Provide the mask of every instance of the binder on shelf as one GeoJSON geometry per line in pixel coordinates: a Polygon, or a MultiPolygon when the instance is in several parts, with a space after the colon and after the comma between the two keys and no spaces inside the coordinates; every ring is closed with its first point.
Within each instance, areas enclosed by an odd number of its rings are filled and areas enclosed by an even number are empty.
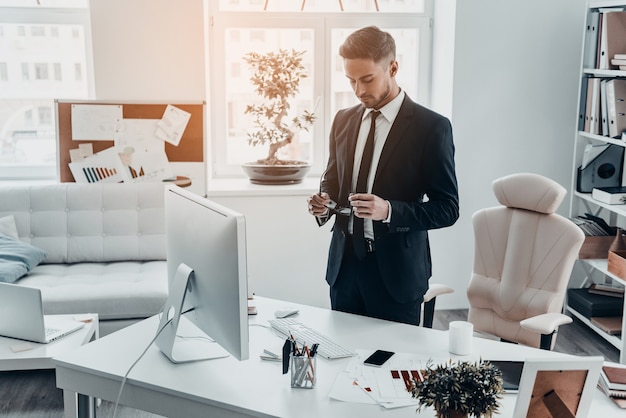
{"type": "Polygon", "coordinates": [[[592,193],[592,198],[601,202],[608,204],[626,204],[626,186],[616,186],[614,187],[601,187],[593,188],[592,193]]]}
{"type": "Polygon", "coordinates": [[[585,112],[586,116],[584,130],[589,133],[594,134],[599,134],[599,129],[600,125],[599,121],[600,117],[600,105],[599,107],[600,99],[600,78],[589,78],[588,82],[586,110],[585,112]]]}
{"type": "Polygon", "coordinates": [[[578,168],[577,177],[577,191],[583,193],[591,193],[593,188],[621,186],[622,179],[623,165],[624,147],[613,144],[598,146],[591,146],[585,149],[585,154],[594,155],[595,157],[583,156],[583,164],[578,168]],[[601,151],[595,155],[599,148],[601,151]]]}
{"type": "Polygon", "coordinates": [[[592,69],[596,67],[598,36],[598,28],[600,13],[592,9],[590,9],[588,13],[586,30],[585,35],[583,58],[583,68],[592,69]]]}
{"type": "Polygon", "coordinates": [[[622,131],[626,130],[626,79],[612,79],[606,82],[606,93],[609,136],[613,138],[621,138],[622,131]]]}
{"type": "Polygon", "coordinates": [[[616,54],[621,54],[626,53],[626,12],[620,10],[624,9],[619,8],[614,10],[607,9],[602,12],[600,32],[600,56],[599,69],[617,69],[617,66],[611,65],[610,60],[616,54]]]}
{"type": "Polygon", "coordinates": [[[587,97],[588,83],[589,77],[582,77],[581,82],[580,94],[581,94],[579,105],[579,110],[578,131],[586,131],[585,126],[586,121],[587,97]]]}
{"type": "Polygon", "coordinates": [[[602,79],[600,82],[600,109],[601,107],[600,117],[601,135],[605,136],[609,136],[608,123],[608,111],[607,107],[606,86],[608,80],[602,79]]]}

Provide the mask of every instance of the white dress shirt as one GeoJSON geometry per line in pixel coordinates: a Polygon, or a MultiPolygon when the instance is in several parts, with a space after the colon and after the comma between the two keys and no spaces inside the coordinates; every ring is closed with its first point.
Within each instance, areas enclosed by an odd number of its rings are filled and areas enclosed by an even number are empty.
{"type": "MultiPolygon", "coordinates": [[[[401,90],[399,94],[391,101],[379,109],[368,109],[364,112],[357,140],[354,158],[354,167],[352,177],[352,185],[351,190],[355,190],[363,153],[371,123],[370,111],[378,110],[382,113],[377,117],[375,122],[374,147],[373,155],[367,182],[367,192],[371,193],[379,160],[392,125],[399,112],[400,108],[405,96],[405,92],[401,90]]],[[[364,219],[364,233],[366,238],[373,239],[374,237],[372,220],[368,219],[364,219]]],[[[349,230],[352,234],[352,216],[349,222],[349,230]]]]}

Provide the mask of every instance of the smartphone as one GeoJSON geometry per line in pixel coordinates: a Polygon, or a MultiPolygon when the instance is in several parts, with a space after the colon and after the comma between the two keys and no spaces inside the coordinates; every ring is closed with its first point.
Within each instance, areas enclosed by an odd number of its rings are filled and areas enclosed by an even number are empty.
{"type": "Polygon", "coordinates": [[[396,353],[392,352],[383,350],[376,350],[373,354],[368,357],[364,362],[365,365],[375,366],[379,367],[383,365],[383,364],[396,353]]]}

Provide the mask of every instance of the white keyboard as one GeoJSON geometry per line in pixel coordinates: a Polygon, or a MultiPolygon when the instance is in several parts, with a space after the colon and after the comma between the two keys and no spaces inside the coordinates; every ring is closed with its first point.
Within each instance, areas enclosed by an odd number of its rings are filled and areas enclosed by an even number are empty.
{"type": "Polygon", "coordinates": [[[269,320],[271,327],[284,336],[287,337],[291,334],[295,339],[298,344],[302,344],[306,343],[310,348],[315,342],[319,344],[317,353],[323,357],[329,359],[343,358],[355,355],[355,353],[334,342],[330,338],[307,326],[295,319],[291,318],[283,318],[281,319],[273,319],[269,320]]]}

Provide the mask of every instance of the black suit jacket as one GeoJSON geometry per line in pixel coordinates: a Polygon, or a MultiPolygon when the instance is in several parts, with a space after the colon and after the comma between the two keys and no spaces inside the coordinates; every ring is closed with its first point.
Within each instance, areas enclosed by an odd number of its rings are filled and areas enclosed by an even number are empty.
{"type": "MultiPolygon", "coordinates": [[[[386,287],[394,299],[401,303],[421,299],[428,288],[428,280],[431,275],[431,259],[427,230],[449,226],[455,223],[459,215],[458,187],[455,173],[454,150],[451,125],[448,119],[414,102],[406,95],[387,138],[378,165],[373,184],[372,193],[390,202],[392,207],[391,223],[374,222],[375,245],[375,256],[386,287]]],[[[330,134],[330,147],[328,164],[321,181],[321,191],[327,192],[338,204],[349,207],[348,196],[350,192],[356,142],[364,108],[361,104],[351,108],[340,110],[334,119],[330,134]]],[[[341,264],[348,231],[348,217],[336,215],[329,252],[326,280],[332,286],[336,280],[341,264]]]]}

